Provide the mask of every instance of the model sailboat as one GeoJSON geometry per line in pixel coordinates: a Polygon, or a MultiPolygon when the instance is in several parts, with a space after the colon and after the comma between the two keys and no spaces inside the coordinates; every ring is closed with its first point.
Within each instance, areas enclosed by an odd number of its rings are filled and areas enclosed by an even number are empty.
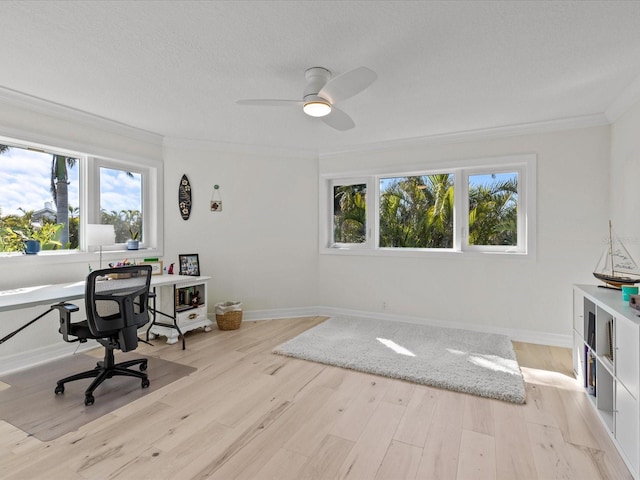
{"type": "Polygon", "coordinates": [[[640,269],[620,240],[614,234],[612,228],[611,221],[609,221],[609,242],[593,273],[595,277],[604,282],[613,288],[620,289],[622,285],[632,285],[640,282],[640,269]]]}

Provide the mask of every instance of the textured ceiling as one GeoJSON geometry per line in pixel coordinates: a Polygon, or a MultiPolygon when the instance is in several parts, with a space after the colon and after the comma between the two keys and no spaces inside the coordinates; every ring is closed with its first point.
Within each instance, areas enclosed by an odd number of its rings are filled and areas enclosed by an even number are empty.
{"type": "Polygon", "coordinates": [[[640,2],[574,2],[352,1],[281,2],[261,1],[90,1],[0,2],[0,86],[175,139],[192,139],[258,146],[329,151],[381,142],[602,114],[640,75],[640,2]],[[341,133],[295,109],[238,106],[234,101],[245,98],[300,98],[304,87],[304,70],[319,65],[339,74],[362,65],[377,71],[378,79],[370,88],[338,105],[357,123],[355,129],[341,133]]]}

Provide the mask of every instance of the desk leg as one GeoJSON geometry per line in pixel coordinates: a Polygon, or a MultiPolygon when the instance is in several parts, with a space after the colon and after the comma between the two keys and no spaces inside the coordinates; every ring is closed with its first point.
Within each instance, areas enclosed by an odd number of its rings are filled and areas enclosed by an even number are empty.
{"type": "MultiPolygon", "coordinates": [[[[146,341],[150,341],[150,332],[151,328],[155,325],[157,316],[156,315],[156,287],[153,287],[153,294],[151,295],[152,303],[152,307],[148,309],[152,315],[152,319],[146,331],[146,341]]],[[[151,338],[155,338],[155,334],[154,336],[151,338]]]]}
{"type": "MultiPolygon", "coordinates": [[[[167,344],[173,344],[177,343],[179,337],[182,337],[182,349],[185,350],[186,346],[185,338],[177,323],[177,316],[174,311],[174,315],[170,315],[164,312],[157,310],[156,305],[156,292],[154,286],[153,307],[149,309],[153,315],[153,320],[147,330],[147,341],[150,334],[155,336],[157,334],[150,330],[155,326],[159,326],[168,328],[176,331],[176,334],[167,334],[167,344]],[[157,322],[157,315],[160,315],[172,320],[172,323],[157,322]]],[[[173,295],[175,298],[175,284],[173,287],[173,295]]]]}

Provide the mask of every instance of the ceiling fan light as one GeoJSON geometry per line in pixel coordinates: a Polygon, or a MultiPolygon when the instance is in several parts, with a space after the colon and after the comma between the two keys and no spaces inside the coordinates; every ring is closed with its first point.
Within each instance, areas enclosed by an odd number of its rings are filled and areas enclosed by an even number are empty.
{"type": "Polygon", "coordinates": [[[331,108],[330,104],[324,101],[315,100],[304,103],[303,110],[307,115],[314,117],[323,117],[331,113],[331,108]]]}

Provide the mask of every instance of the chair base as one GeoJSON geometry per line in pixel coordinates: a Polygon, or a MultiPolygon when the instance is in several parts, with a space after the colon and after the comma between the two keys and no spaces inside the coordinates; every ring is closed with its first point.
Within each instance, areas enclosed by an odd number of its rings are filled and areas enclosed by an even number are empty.
{"type": "Polygon", "coordinates": [[[93,394],[94,390],[107,379],[116,376],[128,376],[141,378],[141,388],[148,388],[150,384],[148,379],[148,375],[144,372],[147,368],[147,358],[131,360],[115,364],[114,354],[112,349],[106,348],[104,360],[97,362],[97,366],[93,369],[72,375],[59,380],[54,391],[56,395],[64,393],[64,384],[73,381],[88,378],[95,378],[90,385],[85,391],[85,405],[88,406],[93,404],[95,400],[93,394]],[[140,371],[128,369],[131,367],[139,364],[140,371]]]}

